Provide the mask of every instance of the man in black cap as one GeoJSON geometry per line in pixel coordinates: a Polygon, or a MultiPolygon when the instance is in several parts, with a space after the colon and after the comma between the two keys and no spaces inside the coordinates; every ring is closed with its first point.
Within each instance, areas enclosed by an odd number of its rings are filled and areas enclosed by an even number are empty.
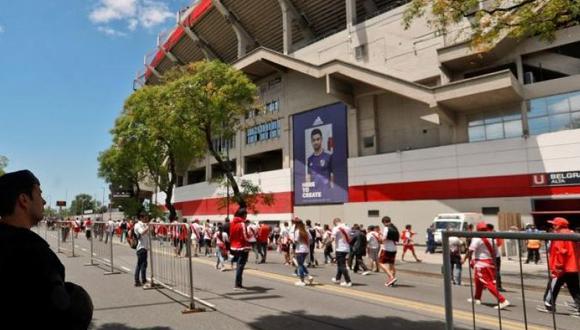
{"type": "Polygon", "coordinates": [[[0,175],[0,283],[4,284],[0,298],[0,319],[3,324],[10,324],[23,329],[87,329],[92,318],[93,305],[89,296],[81,287],[65,281],[65,268],[46,242],[30,229],[42,220],[45,201],[41,195],[40,182],[30,171],[24,170],[0,175]]]}

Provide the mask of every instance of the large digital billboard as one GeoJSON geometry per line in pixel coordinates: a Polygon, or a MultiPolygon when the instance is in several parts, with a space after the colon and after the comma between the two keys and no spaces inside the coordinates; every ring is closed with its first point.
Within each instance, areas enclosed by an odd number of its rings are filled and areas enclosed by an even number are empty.
{"type": "Polygon", "coordinates": [[[347,136],[347,113],[345,104],[339,103],[326,106],[298,114],[293,116],[293,157],[294,201],[295,205],[345,203],[348,199],[347,150],[348,143],[347,136]]]}

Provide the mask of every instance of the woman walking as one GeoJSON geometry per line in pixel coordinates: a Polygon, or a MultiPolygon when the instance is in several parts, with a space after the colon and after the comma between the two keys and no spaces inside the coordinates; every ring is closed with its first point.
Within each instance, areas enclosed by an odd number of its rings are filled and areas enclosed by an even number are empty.
{"type": "Polygon", "coordinates": [[[294,284],[297,286],[305,286],[308,284],[304,281],[307,279],[309,285],[312,285],[313,277],[309,275],[308,269],[304,265],[306,258],[308,257],[310,244],[313,240],[311,234],[307,231],[304,223],[300,220],[295,223],[294,240],[295,246],[295,255],[298,266],[297,270],[300,280],[294,284]]]}

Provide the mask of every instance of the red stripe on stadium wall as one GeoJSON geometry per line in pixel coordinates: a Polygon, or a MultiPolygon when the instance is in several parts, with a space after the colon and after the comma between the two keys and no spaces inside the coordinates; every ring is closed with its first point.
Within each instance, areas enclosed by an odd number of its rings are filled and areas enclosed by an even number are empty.
{"type": "MultiPolygon", "coordinates": [[[[175,203],[176,209],[181,210],[183,216],[202,215],[226,214],[226,208],[219,209],[219,202],[220,198],[211,198],[209,199],[195,200],[175,203]]],[[[291,192],[283,192],[279,193],[273,193],[274,204],[269,206],[264,204],[260,201],[257,207],[258,212],[262,214],[285,213],[291,213],[293,206],[293,197],[291,192]]],[[[237,209],[237,205],[232,203],[230,206],[230,214],[233,214],[237,209]]]]}
{"type": "Polygon", "coordinates": [[[349,202],[393,201],[418,200],[433,200],[479,198],[536,196],[549,195],[580,194],[580,186],[532,186],[532,175],[527,174],[523,175],[498,176],[490,177],[466,178],[413,182],[391,183],[349,187],[349,202]]]}
{"type": "MultiPolygon", "coordinates": [[[[543,196],[574,194],[580,194],[580,185],[562,186],[532,186],[532,175],[519,175],[453,179],[411,182],[379,184],[349,187],[349,202],[409,201],[414,200],[433,200],[506,197],[543,196]]],[[[175,203],[176,208],[182,211],[182,215],[208,215],[226,213],[218,208],[218,198],[207,199],[175,203]]],[[[259,212],[264,214],[279,213],[293,213],[293,196],[292,192],[273,193],[275,201],[274,205],[269,206],[261,204],[257,208],[259,212]]],[[[235,206],[230,206],[230,213],[235,212],[235,206]]]]}

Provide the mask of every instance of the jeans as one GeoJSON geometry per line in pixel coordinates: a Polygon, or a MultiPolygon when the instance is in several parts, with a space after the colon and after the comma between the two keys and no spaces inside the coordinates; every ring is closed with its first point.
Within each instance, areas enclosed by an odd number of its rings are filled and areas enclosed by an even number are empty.
{"type": "Polygon", "coordinates": [[[268,247],[268,243],[266,242],[259,242],[258,245],[258,251],[261,257],[261,262],[266,262],[266,259],[268,247]]]}
{"type": "Polygon", "coordinates": [[[337,269],[337,273],[335,278],[338,282],[344,274],[344,278],[347,283],[350,283],[351,281],[346,265],[346,261],[347,255],[350,253],[346,252],[341,252],[337,251],[336,254],[337,269]]]}
{"type": "Polygon", "coordinates": [[[221,267],[225,267],[225,260],[221,250],[222,249],[216,248],[216,256],[217,258],[216,269],[220,267],[221,264],[221,267]]]}
{"type": "Polygon", "coordinates": [[[306,259],[308,255],[308,253],[296,253],[296,258],[298,265],[298,269],[297,267],[299,278],[303,281],[305,277],[305,276],[309,275],[308,271],[304,264],[306,259]]]}
{"type": "Polygon", "coordinates": [[[462,273],[462,271],[461,256],[453,255],[451,257],[451,266],[453,277],[453,283],[457,285],[461,285],[462,273]]]}
{"type": "Polygon", "coordinates": [[[332,245],[328,244],[327,244],[324,249],[324,253],[325,263],[333,262],[331,261],[334,259],[332,255],[333,250],[332,245]]]}
{"type": "Polygon", "coordinates": [[[315,249],[315,245],[314,243],[309,246],[309,257],[310,255],[309,265],[314,265],[315,263],[315,259],[314,255],[315,249]]]}
{"type": "Polygon", "coordinates": [[[435,252],[436,245],[434,239],[428,239],[427,241],[426,248],[426,253],[429,253],[434,254],[435,252]]]}
{"type": "Polygon", "coordinates": [[[249,251],[245,250],[234,250],[233,253],[237,261],[237,264],[235,280],[235,286],[238,287],[242,287],[242,281],[243,273],[246,263],[248,259],[249,251]]]}
{"type": "Polygon", "coordinates": [[[145,283],[146,281],[147,258],[148,253],[147,249],[141,248],[143,249],[139,249],[136,253],[137,255],[137,264],[135,272],[135,283],[145,283]],[[140,274],[141,281],[139,281],[139,276],[140,274]]]}
{"type": "Polygon", "coordinates": [[[359,268],[362,268],[363,271],[369,271],[368,267],[366,265],[363,260],[363,256],[364,255],[356,253],[358,254],[355,254],[355,261],[353,270],[355,273],[358,272],[359,268]]]}

